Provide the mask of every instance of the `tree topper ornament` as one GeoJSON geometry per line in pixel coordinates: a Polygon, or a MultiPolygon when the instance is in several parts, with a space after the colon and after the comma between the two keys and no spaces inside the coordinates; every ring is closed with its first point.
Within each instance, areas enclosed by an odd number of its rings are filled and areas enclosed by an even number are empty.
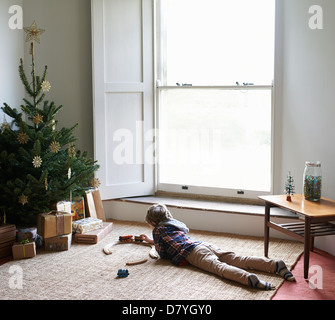
{"type": "Polygon", "coordinates": [[[27,33],[26,42],[32,41],[36,41],[36,42],[40,43],[40,37],[45,31],[46,30],[37,28],[37,24],[35,20],[30,27],[25,27],[23,28],[26,33],[27,33]]]}

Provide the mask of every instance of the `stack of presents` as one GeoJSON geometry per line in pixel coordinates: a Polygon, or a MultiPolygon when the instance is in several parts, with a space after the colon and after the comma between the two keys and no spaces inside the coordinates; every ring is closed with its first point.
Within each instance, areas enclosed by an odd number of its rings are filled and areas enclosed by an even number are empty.
{"type": "Polygon", "coordinates": [[[19,259],[30,258],[36,256],[36,247],[41,248],[47,251],[65,251],[71,248],[72,241],[77,243],[96,244],[108,234],[112,229],[112,222],[106,222],[99,190],[96,190],[86,193],[85,197],[76,198],[71,202],[66,201],[57,203],[55,210],[47,213],[42,213],[37,216],[37,227],[17,229],[15,225],[8,224],[0,225],[0,259],[12,255],[14,259],[19,259]]]}

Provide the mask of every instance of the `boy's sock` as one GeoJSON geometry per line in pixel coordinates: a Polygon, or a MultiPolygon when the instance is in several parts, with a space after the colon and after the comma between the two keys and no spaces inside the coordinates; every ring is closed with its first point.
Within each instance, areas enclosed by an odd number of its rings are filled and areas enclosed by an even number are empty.
{"type": "Polygon", "coordinates": [[[275,289],[275,285],[274,287],[272,284],[265,281],[260,281],[256,274],[250,274],[248,278],[249,286],[254,287],[252,288],[257,288],[265,290],[271,290],[275,289]]]}
{"type": "Polygon", "coordinates": [[[276,268],[275,273],[283,277],[285,280],[293,282],[295,281],[295,278],[293,274],[289,271],[284,262],[285,261],[280,260],[276,262],[276,268]]]}

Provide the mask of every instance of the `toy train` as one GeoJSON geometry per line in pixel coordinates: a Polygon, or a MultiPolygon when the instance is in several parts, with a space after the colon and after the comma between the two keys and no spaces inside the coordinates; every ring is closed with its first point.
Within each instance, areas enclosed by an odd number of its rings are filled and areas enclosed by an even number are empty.
{"type": "Polygon", "coordinates": [[[140,237],[142,236],[138,236],[128,235],[126,236],[120,236],[119,239],[120,242],[143,242],[142,238],[140,237]]]}
{"type": "Polygon", "coordinates": [[[119,269],[117,273],[117,275],[119,278],[123,278],[128,277],[129,273],[128,271],[129,270],[119,269]]]}

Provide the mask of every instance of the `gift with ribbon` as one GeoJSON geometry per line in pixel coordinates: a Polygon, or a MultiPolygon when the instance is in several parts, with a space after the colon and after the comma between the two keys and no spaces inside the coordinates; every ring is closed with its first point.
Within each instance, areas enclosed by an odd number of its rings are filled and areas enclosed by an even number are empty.
{"type": "Polygon", "coordinates": [[[70,249],[72,241],[72,234],[68,234],[66,235],[62,235],[50,238],[46,238],[45,241],[44,246],[45,250],[50,251],[65,251],[70,249]]]}
{"type": "Polygon", "coordinates": [[[31,258],[36,256],[36,247],[35,242],[29,242],[29,240],[27,239],[25,240],[20,241],[22,242],[16,243],[12,246],[12,252],[14,261],[15,260],[20,259],[31,258]]]}
{"type": "Polygon", "coordinates": [[[38,215],[37,224],[37,233],[44,238],[49,238],[58,236],[72,233],[72,217],[71,213],[56,211],[52,211],[48,213],[43,213],[38,215]]]}

